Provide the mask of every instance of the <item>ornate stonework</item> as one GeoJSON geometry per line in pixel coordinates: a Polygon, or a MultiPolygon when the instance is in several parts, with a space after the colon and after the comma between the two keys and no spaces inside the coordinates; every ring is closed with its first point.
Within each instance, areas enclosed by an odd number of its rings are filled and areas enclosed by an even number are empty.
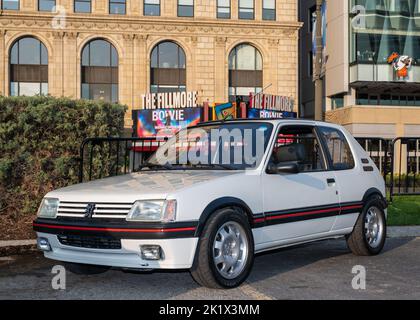
{"type": "MultiPolygon", "coordinates": [[[[16,40],[24,36],[35,36],[47,46],[49,58],[49,94],[57,96],[65,95],[75,98],[80,97],[80,54],[84,45],[89,41],[96,38],[103,38],[115,45],[119,55],[119,94],[120,102],[128,105],[130,109],[135,108],[140,108],[140,95],[149,91],[150,83],[150,53],[154,45],[164,40],[176,41],[185,51],[187,58],[187,90],[200,92],[199,101],[219,102],[228,100],[228,58],[230,50],[239,43],[250,43],[260,50],[263,57],[264,67],[264,86],[271,85],[267,93],[294,96],[297,105],[297,77],[296,66],[298,62],[298,31],[301,25],[297,20],[297,0],[278,0],[277,21],[262,21],[261,13],[262,0],[255,0],[256,20],[237,20],[237,8],[232,7],[232,19],[216,19],[215,0],[196,1],[194,18],[176,18],[176,0],[162,0],[161,17],[142,17],[143,1],[128,1],[127,16],[107,15],[107,0],[96,0],[92,8],[92,14],[73,14],[73,1],[57,0],[57,4],[64,6],[66,11],[64,28],[53,29],[54,13],[36,12],[37,0],[29,0],[21,3],[21,11],[4,11],[0,23],[0,36],[4,44],[2,48],[5,59],[1,59],[0,64],[2,88],[1,92],[7,95],[9,91],[8,56],[11,47],[16,40]]],[[[130,110],[127,113],[127,127],[131,123],[130,110]]]]}

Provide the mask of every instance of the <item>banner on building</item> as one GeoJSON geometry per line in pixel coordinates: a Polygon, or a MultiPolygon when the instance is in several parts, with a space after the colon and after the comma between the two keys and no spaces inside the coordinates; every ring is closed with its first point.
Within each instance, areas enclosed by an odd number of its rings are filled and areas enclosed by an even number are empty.
{"type": "Polygon", "coordinates": [[[228,102],[230,103],[218,104],[214,105],[213,108],[213,119],[216,120],[229,120],[236,119],[237,117],[237,107],[236,103],[232,103],[228,102]]]}
{"type": "Polygon", "coordinates": [[[165,109],[137,110],[133,111],[136,135],[139,137],[146,137],[160,139],[168,138],[173,136],[180,130],[187,127],[196,125],[201,121],[202,115],[202,108],[185,108],[181,109],[165,109]]]}

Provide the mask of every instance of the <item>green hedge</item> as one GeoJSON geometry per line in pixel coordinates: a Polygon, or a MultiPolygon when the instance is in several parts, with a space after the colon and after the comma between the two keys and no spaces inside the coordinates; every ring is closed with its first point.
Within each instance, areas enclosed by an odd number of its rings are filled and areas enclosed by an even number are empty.
{"type": "Polygon", "coordinates": [[[52,189],[73,184],[78,182],[79,150],[80,145],[84,138],[102,136],[121,136],[123,132],[126,107],[121,105],[102,102],[38,96],[36,97],[0,97],[0,212],[17,218],[21,215],[34,214],[43,196],[52,189]]]}

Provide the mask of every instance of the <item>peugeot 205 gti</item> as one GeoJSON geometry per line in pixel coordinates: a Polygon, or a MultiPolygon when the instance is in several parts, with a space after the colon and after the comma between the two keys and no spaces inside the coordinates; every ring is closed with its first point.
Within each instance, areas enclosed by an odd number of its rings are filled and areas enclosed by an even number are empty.
{"type": "Polygon", "coordinates": [[[385,183],[374,163],[353,137],[342,127],[327,123],[298,120],[242,120],[205,123],[180,131],[162,146],[133,173],[71,186],[48,193],[40,205],[38,216],[33,225],[38,237],[38,246],[48,258],[64,262],[70,271],[80,274],[101,273],[112,267],[127,269],[189,269],[194,279],[201,285],[214,288],[231,288],[240,285],[250,273],[256,253],[287,246],[330,238],[345,237],[352,252],[357,255],[376,255],[382,250],[386,237],[386,216],[385,183]]]}

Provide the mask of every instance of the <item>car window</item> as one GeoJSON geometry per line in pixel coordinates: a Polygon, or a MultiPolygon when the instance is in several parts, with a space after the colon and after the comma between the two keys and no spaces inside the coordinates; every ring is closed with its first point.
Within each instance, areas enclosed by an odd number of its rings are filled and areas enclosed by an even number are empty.
{"type": "Polygon", "coordinates": [[[334,170],[348,170],[354,168],[355,164],[353,156],[348,142],[343,133],[337,129],[325,127],[320,127],[319,129],[322,137],[328,150],[330,160],[332,166],[334,170]]]}
{"type": "Polygon", "coordinates": [[[325,163],[319,141],[315,132],[314,127],[308,126],[295,126],[285,126],[280,129],[276,138],[275,146],[274,146],[270,161],[275,164],[296,163],[299,167],[300,172],[309,172],[326,170],[325,163]]]}

